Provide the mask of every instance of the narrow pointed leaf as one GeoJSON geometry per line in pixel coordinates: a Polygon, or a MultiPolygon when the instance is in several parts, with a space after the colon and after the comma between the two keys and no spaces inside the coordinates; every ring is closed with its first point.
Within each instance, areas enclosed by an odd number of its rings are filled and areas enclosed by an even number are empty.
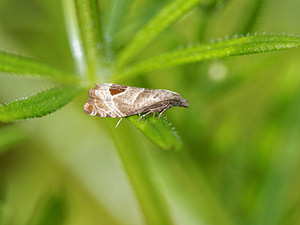
{"type": "Polygon", "coordinates": [[[121,52],[119,57],[117,60],[117,66],[120,68],[128,62],[144,47],[166,28],[184,15],[197,4],[204,0],[174,0],[169,3],[137,34],[129,45],[121,52]]]}
{"type": "Polygon", "coordinates": [[[181,148],[181,144],[182,144],[180,139],[173,127],[167,122],[166,118],[164,118],[160,120],[156,117],[149,116],[146,118],[141,119],[143,120],[138,121],[139,116],[138,115],[136,116],[127,117],[129,121],[146,135],[149,139],[162,148],[166,150],[178,150],[181,148]]]}
{"type": "Polygon", "coordinates": [[[36,60],[3,52],[0,52],[0,72],[12,73],[14,74],[28,76],[28,75],[32,76],[36,76],[48,78],[61,81],[73,82],[77,81],[77,79],[74,74],[61,70],[40,62],[36,61],[36,60]]]}
{"type": "Polygon", "coordinates": [[[145,60],[130,67],[128,67],[116,74],[115,81],[122,79],[133,77],[139,74],[155,70],[189,63],[198,62],[230,56],[248,55],[258,53],[263,53],[273,51],[297,48],[300,46],[300,38],[295,36],[281,35],[255,35],[253,36],[241,37],[222,41],[215,43],[206,44],[190,47],[188,48],[167,53],[145,60]]]}
{"type": "Polygon", "coordinates": [[[68,103],[74,97],[79,93],[80,89],[75,87],[67,86],[61,86],[63,87],[58,87],[43,91],[30,96],[24,97],[22,99],[0,105],[0,121],[4,122],[8,122],[18,120],[33,118],[41,117],[49,114],[56,111],[68,103]]]}

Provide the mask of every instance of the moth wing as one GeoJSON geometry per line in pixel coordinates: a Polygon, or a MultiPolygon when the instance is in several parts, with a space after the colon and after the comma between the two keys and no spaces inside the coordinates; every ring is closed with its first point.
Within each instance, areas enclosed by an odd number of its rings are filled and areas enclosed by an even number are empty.
{"type": "Polygon", "coordinates": [[[106,117],[113,117],[111,118],[119,117],[119,115],[117,115],[113,112],[110,109],[103,101],[102,99],[89,98],[87,102],[85,103],[84,107],[84,111],[85,113],[93,116],[106,117]]]}
{"type": "Polygon", "coordinates": [[[161,89],[149,89],[133,87],[127,87],[126,91],[122,92],[123,93],[118,93],[113,96],[114,102],[116,106],[121,112],[127,116],[144,113],[151,109],[155,109],[160,110],[166,104],[168,100],[172,99],[179,94],[173,92],[161,89]]]}

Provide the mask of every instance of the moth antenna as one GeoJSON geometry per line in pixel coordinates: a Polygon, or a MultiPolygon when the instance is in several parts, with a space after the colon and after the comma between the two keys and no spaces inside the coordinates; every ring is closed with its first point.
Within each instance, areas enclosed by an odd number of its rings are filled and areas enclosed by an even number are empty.
{"type": "Polygon", "coordinates": [[[122,116],[116,125],[115,128],[117,128],[121,121],[122,121],[123,117],[122,116]]]}

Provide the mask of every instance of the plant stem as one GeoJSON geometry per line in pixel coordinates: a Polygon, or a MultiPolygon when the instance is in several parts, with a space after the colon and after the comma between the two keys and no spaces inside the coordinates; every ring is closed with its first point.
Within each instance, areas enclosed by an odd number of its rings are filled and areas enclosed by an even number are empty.
{"type": "MultiPolygon", "coordinates": [[[[110,128],[111,134],[115,142],[118,153],[134,190],[142,212],[144,216],[145,220],[147,224],[152,224],[169,225],[174,223],[171,220],[165,204],[164,200],[160,194],[161,192],[154,184],[152,178],[153,173],[149,170],[149,166],[147,160],[147,156],[139,146],[136,146],[136,142],[135,138],[130,137],[136,137],[136,134],[132,134],[127,136],[118,135],[117,133],[121,134],[128,131],[128,126],[126,130],[116,132],[115,128],[112,128],[110,123],[110,128]]],[[[122,129],[120,125],[117,130],[122,129]]]]}

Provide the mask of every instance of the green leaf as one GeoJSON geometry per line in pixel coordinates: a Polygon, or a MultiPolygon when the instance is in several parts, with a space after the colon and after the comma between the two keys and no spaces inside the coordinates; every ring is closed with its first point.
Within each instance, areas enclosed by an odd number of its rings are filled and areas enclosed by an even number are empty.
{"type": "Polygon", "coordinates": [[[273,51],[290,49],[299,47],[300,43],[300,38],[295,36],[281,35],[256,35],[252,36],[243,37],[220,41],[221,42],[199,45],[159,55],[126,68],[115,75],[115,81],[131,78],[139,74],[155,70],[194,62],[198,62],[231,56],[248,55],[258,53],[263,53],[273,51]]]}
{"type": "Polygon", "coordinates": [[[50,78],[56,80],[70,82],[75,82],[79,80],[73,74],[53,67],[43,63],[39,62],[36,60],[24,57],[6,53],[0,51],[0,71],[3,72],[11,73],[21,75],[27,75],[43,77],[50,78]]]}
{"type": "Polygon", "coordinates": [[[168,4],[136,35],[132,41],[120,54],[118,58],[116,63],[117,67],[121,68],[135,56],[144,47],[166,28],[184,15],[195,6],[203,0],[173,0],[168,4]]]}
{"type": "Polygon", "coordinates": [[[22,99],[0,105],[0,121],[7,122],[18,120],[33,118],[41,117],[49,114],[59,109],[65,105],[75,97],[79,93],[80,89],[76,87],[68,86],[61,86],[63,87],[58,87],[37,93],[33,95],[22,98],[22,99]]]}
{"type": "Polygon", "coordinates": [[[160,119],[157,117],[148,116],[148,117],[141,119],[143,120],[138,121],[139,116],[137,115],[135,116],[131,116],[127,118],[130,122],[145,134],[149,139],[162,148],[166,150],[178,150],[180,149],[182,144],[180,139],[173,127],[172,127],[170,123],[167,122],[166,118],[160,119]]]}

